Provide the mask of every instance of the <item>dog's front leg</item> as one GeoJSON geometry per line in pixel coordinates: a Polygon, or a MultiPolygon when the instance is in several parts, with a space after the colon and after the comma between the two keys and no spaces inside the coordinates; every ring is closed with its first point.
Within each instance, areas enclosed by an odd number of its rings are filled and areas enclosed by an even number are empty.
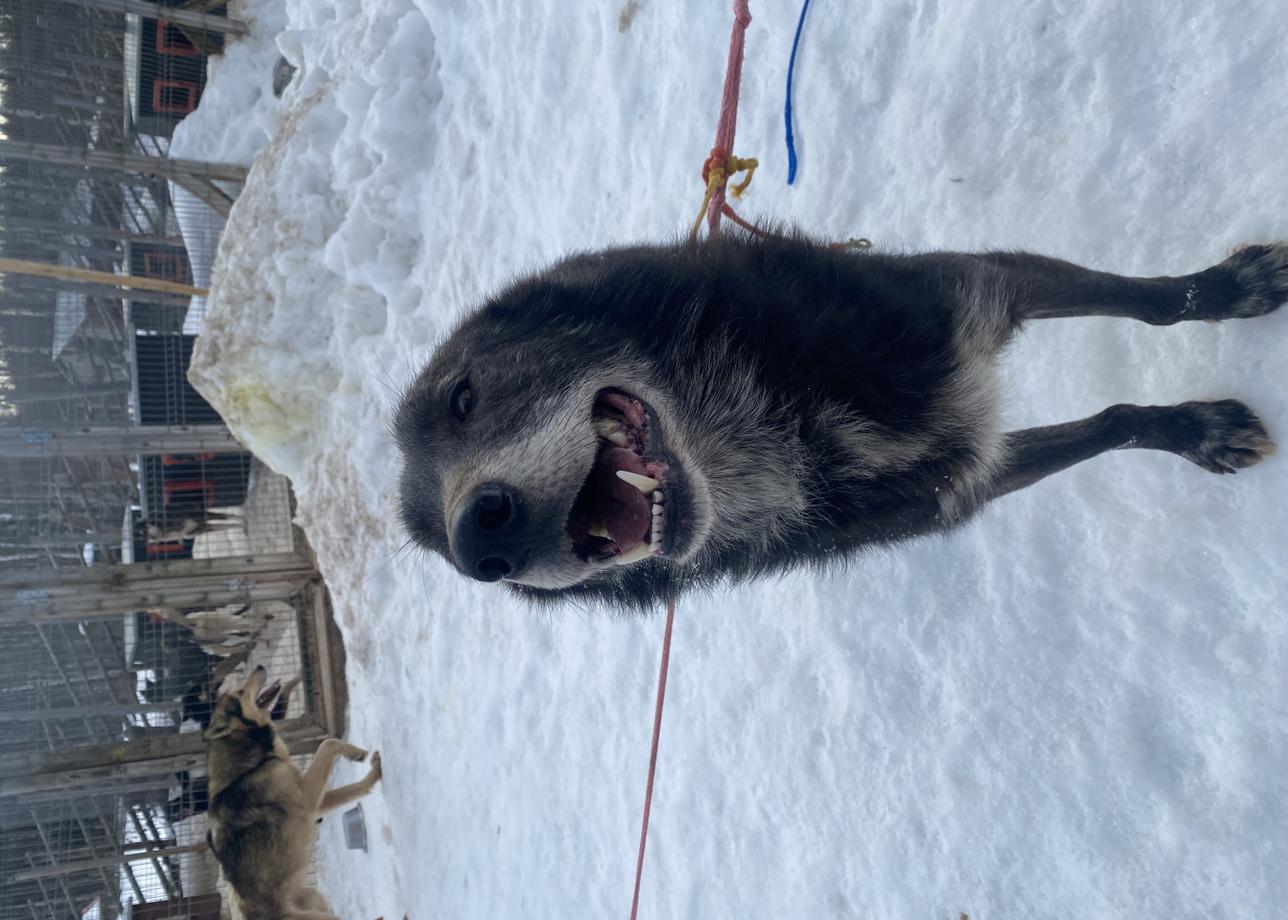
{"type": "Polygon", "coordinates": [[[341,756],[354,761],[362,761],[367,755],[367,751],[356,746],[335,738],[327,738],[320,744],[311,763],[303,775],[303,784],[310,801],[320,802],[336,759],[341,756]]]}
{"type": "Polygon", "coordinates": [[[366,795],[382,777],[381,755],[377,752],[371,756],[371,766],[366,777],[356,782],[327,791],[323,795],[317,808],[317,814],[322,815],[348,804],[366,795]]]}

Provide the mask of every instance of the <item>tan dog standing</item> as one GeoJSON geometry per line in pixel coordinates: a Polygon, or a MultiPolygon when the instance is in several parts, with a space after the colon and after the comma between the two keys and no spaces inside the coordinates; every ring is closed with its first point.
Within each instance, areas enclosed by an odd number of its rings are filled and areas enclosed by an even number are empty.
{"type": "Polygon", "coordinates": [[[334,737],[323,741],[305,772],[291,763],[288,749],[276,734],[271,721],[271,707],[281,688],[279,681],[267,686],[267,671],[258,666],[240,689],[220,695],[203,738],[208,742],[209,822],[208,842],[238,900],[244,920],[338,920],[319,892],[305,881],[312,860],[318,817],[366,795],[381,777],[380,754],[373,754],[369,773],[360,781],[329,791],[325,787],[337,756],[361,762],[368,752],[334,737]]]}

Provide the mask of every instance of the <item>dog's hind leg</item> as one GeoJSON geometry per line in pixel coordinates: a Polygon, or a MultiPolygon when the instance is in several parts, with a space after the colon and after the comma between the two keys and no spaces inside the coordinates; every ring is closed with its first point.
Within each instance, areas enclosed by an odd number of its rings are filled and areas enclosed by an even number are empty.
{"type": "Polygon", "coordinates": [[[1233,473],[1259,462],[1274,451],[1274,445],[1260,420],[1246,405],[1233,399],[1213,402],[1189,402],[1174,406],[1117,405],[1080,421],[1007,433],[1003,442],[1004,458],[1000,474],[982,497],[985,501],[1022,489],[1056,472],[1112,449],[1141,448],[1170,451],[1214,473],[1233,473]]]}
{"type": "Polygon", "coordinates": [[[317,810],[318,815],[323,815],[359,799],[366,795],[382,777],[382,769],[380,755],[377,751],[371,758],[371,767],[366,777],[356,782],[327,791],[323,796],[317,810]]]}
{"type": "Polygon", "coordinates": [[[1288,243],[1248,245],[1213,267],[1189,275],[1142,278],[1121,276],[1087,269],[1061,260],[1024,253],[989,253],[972,256],[979,264],[999,271],[990,286],[1006,291],[1015,324],[1031,319],[1088,316],[1109,316],[1130,318],[1161,326],[1187,320],[1218,320],[1253,317],[1270,313],[1288,301],[1288,243]]]}

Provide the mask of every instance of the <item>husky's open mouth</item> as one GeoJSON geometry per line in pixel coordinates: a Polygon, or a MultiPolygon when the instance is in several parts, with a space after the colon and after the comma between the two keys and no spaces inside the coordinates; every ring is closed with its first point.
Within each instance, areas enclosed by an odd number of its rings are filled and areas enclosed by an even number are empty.
{"type": "Polygon", "coordinates": [[[282,688],[282,684],[280,680],[276,680],[267,686],[256,696],[255,701],[256,706],[262,709],[268,707],[274,700],[282,688]]]}
{"type": "Polygon", "coordinates": [[[574,552],[583,561],[627,565],[667,553],[674,544],[674,521],[668,517],[667,490],[674,462],[665,454],[656,413],[641,399],[618,389],[606,389],[597,394],[591,415],[599,442],[593,466],[573,505],[567,525],[574,552]]]}

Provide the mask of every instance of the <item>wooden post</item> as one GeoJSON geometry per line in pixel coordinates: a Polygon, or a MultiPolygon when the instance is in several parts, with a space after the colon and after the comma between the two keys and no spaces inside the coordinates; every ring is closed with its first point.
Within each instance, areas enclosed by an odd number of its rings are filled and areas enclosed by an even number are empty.
{"type": "MultiPolygon", "coordinates": [[[[132,779],[204,768],[206,761],[205,743],[198,733],[190,732],[121,743],[88,745],[48,753],[24,752],[0,755],[0,798],[49,790],[66,790],[73,787],[116,784],[132,779]]],[[[326,736],[325,729],[309,719],[293,719],[275,723],[275,727],[292,754],[311,754],[326,736]]]]}
{"type": "MultiPolygon", "coordinates": [[[[162,177],[182,187],[225,218],[230,212],[233,198],[213,181],[243,182],[247,171],[245,167],[162,157],[152,157],[130,152],[61,147],[54,145],[0,139],[0,157],[129,172],[162,177]]],[[[133,0],[95,0],[95,2],[133,2],[133,0]]]]}
{"type": "Polygon", "coordinates": [[[10,405],[26,405],[39,403],[58,402],[74,399],[119,396],[128,396],[131,391],[129,382],[118,382],[86,385],[74,390],[70,385],[61,388],[45,387],[34,387],[27,389],[13,389],[0,395],[0,402],[10,405]]]}
{"type": "Polygon", "coordinates": [[[151,157],[131,152],[59,147],[55,145],[0,139],[0,157],[6,158],[92,167],[118,171],[122,170],[174,180],[194,177],[235,182],[244,181],[248,170],[241,166],[163,157],[151,157]]]}
{"type": "Polygon", "coordinates": [[[130,457],[141,454],[175,453],[240,452],[244,450],[225,426],[219,425],[163,426],[88,427],[54,430],[36,430],[0,425],[0,458],[27,458],[59,455],[118,456],[130,457]]]}
{"type": "Polygon", "coordinates": [[[227,604],[289,599],[317,576],[310,561],[290,553],[245,557],[233,557],[7,572],[0,574],[0,623],[41,623],[57,621],[73,621],[120,614],[157,607],[200,607],[211,609],[227,604]]]}
{"type": "Polygon", "coordinates": [[[114,717],[139,714],[172,712],[180,709],[182,704],[179,700],[167,703],[113,704],[94,704],[86,706],[59,707],[10,711],[0,711],[0,726],[9,723],[39,721],[54,719],[75,719],[83,716],[114,717]]]}
{"type": "Polygon", "coordinates": [[[183,246],[182,237],[173,237],[142,233],[97,224],[68,221],[49,220],[29,217],[6,217],[5,222],[6,229],[53,233],[63,237],[79,237],[101,240],[116,240],[163,245],[183,246]]]}
{"type": "Polygon", "coordinates": [[[191,10],[197,12],[207,13],[228,1],[226,0],[186,0],[180,4],[181,8],[191,10]]]}
{"type": "Polygon", "coordinates": [[[240,20],[210,15],[176,7],[169,7],[142,0],[62,0],[79,6],[99,9],[104,11],[124,14],[131,13],[147,18],[170,21],[178,25],[236,35],[245,35],[249,33],[247,25],[240,20]]]}
{"type": "Polygon", "coordinates": [[[95,283],[123,288],[171,294],[205,297],[209,290],[163,279],[132,275],[120,275],[110,272],[98,271],[77,267],[20,260],[0,257],[0,272],[71,281],[95,283]]]}

